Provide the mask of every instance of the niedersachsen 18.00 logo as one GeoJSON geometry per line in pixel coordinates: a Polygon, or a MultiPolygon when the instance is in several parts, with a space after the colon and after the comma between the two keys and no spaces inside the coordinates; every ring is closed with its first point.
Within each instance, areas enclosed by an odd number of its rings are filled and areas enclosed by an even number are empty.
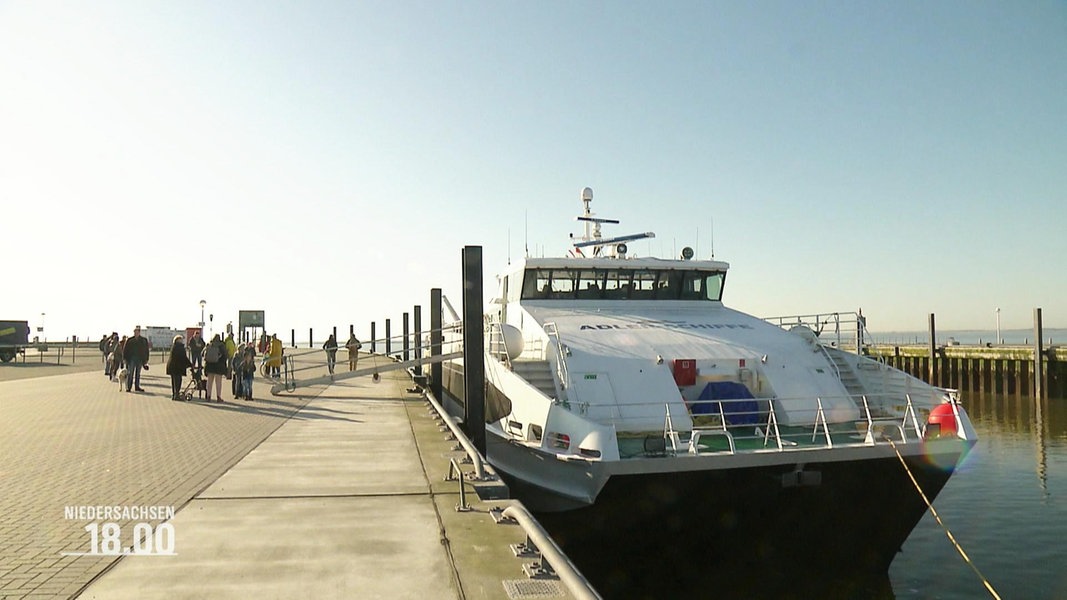
{"type": "Polygon", "coordinates": [[[64,519],[72,521],[89,521],[83,528],[87,533],[87,549],[59,553],[65,556],[106,556],[139,555],[176,556],[176,535],[172,521],[175,513],[173,506],[123,505],[81,505],[64,507],[64,519]]]}

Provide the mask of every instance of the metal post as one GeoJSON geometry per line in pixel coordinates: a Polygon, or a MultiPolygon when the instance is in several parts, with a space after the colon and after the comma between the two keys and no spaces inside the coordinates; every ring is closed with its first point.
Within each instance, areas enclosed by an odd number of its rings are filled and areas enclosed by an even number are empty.
{"type": "Polygon", "coordinates": [[[313,348],[314,347],[313,336],[313,328],[309,328],[309,348],[313,348]]]}
{"type": "Polygon", "coordinates": [[[1035,398],[1039,400],[1043,399],[1044,395],[1043,374],[1043,354],[1042,308],[1034,308],[1034,332],[1035,336],[1034,355],[1034,366],[1035,398]]]}
{"type": "Polygon", "coordinates": [[[486,452],[485,413],[485,381],[482,282],[482,248],[478,246],[465,246],[462,253],[463,273],[463,343],[465,400],[464,404],[465,418],[464,425],[468,435],[475,446],[483,456],[486,452]]]}
{"type": "MultiPolygon", "coordinates": [[[[416,304],[413,308],[414,314],[413,314],[415,334],[414,353],[414,357],[419,360],[423,355],[422,348],[423,343],[422,339],[421,316],[421,306],[416,304]]],[[[423,374],[421,365],[415,365],[415,374],[420,376],[423,374]]]]}
{"type": "Polygon", "coordinates": [[[928,318],[929,328],[929,354],[928,377],[928,382],[932,385],[938,385],[936,381],[936,338],[935,317],[934,313],[930,313],[928,318]]]}
{"type": "Polygon", "coordinates": [[[291,347],[294,348],[296,347],[295,338],[295,328],[291,330],[291,347]]]}
{"type": "Polygon", "coordinates": [[[385,321],[385,353],[387,357],[391,354],[391,319],[386,318],[385,321]]]}
{"type": "MultiPolygon", "coordinates": [[[[442,331],[442,289],[432,287],[430,303],[430,336],[431,342],[430,355],[435,357],[441,355],[443,338],[442,331]]],[[[431,391],[434,396],[444,401],[442,394],[442,375],[443,367],[440,362],[435,362],[431,367],[431,391]]]]}
{"type": "Polygon", "coordinates": [[[371,321],[370,326],[370,349],[371,353],[376,353],[376,337],[377,339],[376,330],[376,322],[371,321]]]}
{"type": "Polygon", "coordinates": [[[402,326],[403,338],[402,342],[403,356],[403,361],[410,361],[410,340],[409,317],[409,312],[404,312],[402,316],[402,326]]]}
{"type": "Polygon", "coordinates": [[[864,354],[863,350],[864,342],[864,332],[866,325],[866,318],[862,313],[862,309],[860,309],[858,314],[857,323],[856,339],[857,347],[856,354],[864,354]]]}
{"type": "Polygon", "coordinates": [[[1001,334],[1001,323],[1000,318],[1001,308],[995,308],[996,322],[996,339],[995,343],[998,345],[1002,344],[1003,342],[1001,334]]]}

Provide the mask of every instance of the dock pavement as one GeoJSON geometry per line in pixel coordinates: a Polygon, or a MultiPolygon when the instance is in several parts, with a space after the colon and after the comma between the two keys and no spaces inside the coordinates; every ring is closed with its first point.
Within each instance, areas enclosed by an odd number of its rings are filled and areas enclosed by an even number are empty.
{"type": "Polygon", "coordinates": [[[90,355],[85,366],[66,365],[55,376],[39,364],[32,375],[0,370],[0,598],[568,598],[558,580],[528,580],[510,546],[527,540],[520,526],[495,523],[488,510],[509,505],[508,500],[480,500],[468,481],[465,498],[471,509],[460,513],[459,482],[445,480],[451,461],[462,458],[420,395],[407,392],[412,381],[402,372],[383,373],[378,381],[369,376],[272,396],[264,379],[256,379],[256,401],[234,400],[226,388],[223,403],[171,402],[169,382],[157,357],[143,379],[144,393],[127,393],[108,380],[90,355]],[[141,553],[120,554],[136,544],[141,553]]]}

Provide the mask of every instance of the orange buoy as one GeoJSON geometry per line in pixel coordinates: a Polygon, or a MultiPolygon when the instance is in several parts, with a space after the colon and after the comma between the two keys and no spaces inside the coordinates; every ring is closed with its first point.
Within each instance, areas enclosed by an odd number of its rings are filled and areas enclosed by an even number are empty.
{"type": "Polygon", "coordinates": [[[951,403],[943,403],[934,408],[931,412],[928,418],[926,436],[927,439],[943,437],[956,436],[958,432],[958,427],[955,413],[951,403]]]}

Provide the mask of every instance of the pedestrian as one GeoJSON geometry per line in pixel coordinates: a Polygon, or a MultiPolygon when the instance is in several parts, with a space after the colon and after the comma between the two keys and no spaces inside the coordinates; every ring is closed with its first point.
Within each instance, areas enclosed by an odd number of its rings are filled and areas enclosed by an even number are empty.
{"type": "Polygon", "coordinates": [[[358,360],[358,351],[362,346],[360,342],[353,333],[350,334],[350,338],[346,343],[346,348],[348,349],[349,359],[349,371],[356,371],[358,360]]]}
{"type": "Polygon", "coordinates": [[[212,402],[212,387],[215,391],[215,401],[219,403],[223,402],[221,395],[222,381],[227,371],[225,346],[219,335],[215,334],[207,345],[203,354],[204,362],[204,369],[207,374],[207,401],[212,402]]]}
{"type": "Polygon", "coordinates": [[[229,361],[231,376],[231,386],[234,399],[239,399],[243,396],[242,381],[242,377],[239,371],[240,366],[244,356],[245,344],[241,343],[236,346],[233,354],[229,361]]]}
{"type": "Polygon", "coordinates": [[[125,361],[123,356],[124,348],[128,338],[125,336],[118,338],[116,333],[116,338],[110,357],[111,377],[112,381],[117,381],[119,372],[124,365],[125,361]]]}
{"type": "Polygon", "coordinates": [[[106,364],[107,360],[107,345],[109,337],[106,333],[101,339],[98,344],[98,348],[101,353],[102,357],[102,362],[105,363],[105,375],[107,370],[106,364]]]}
{"type": "Polygon", "coordinates": [[[188,346],[191,363],[193,364],[194,368],[199,369],[203,367],[202,355],[206,345],[199,329],[197,329],[192,337],[189,341],[188,346]]]}
{"type": "Polygon", "coordinates": [[[241,389],[244,400],[253,401],[253,381],[256,368],[255,360],[256,354],[253,345],[249,343],[244,352],[241,363],[238,369],[242,380],[241,389]]]}
{"type": "Polygon", "coordinates": [[[237,345],[231,332],[227,334],[224,343],[226,350],[227,371],[226,378],[231,380],[232,376],[231,361],[235,354],[237,345]]]}
{"type": "Polygon", "coordinates": [[[181,381],[187,369],[191,367],[192,363],[189,359],[183,339],[181,335],[174,336],[171,352],[166,367],[167,374],[171,376],[172,400],[180,400],[181,381]]]}
{"type": "Polygon", "coordinates": [[[334,375],[338,345],[334,334],[331,333],[322,347],[326,353],[328,371],[331,376],[334,375]]]}
{"type": "Polygon", "coordinates": [[[126,392],[131,391],[131,387],[138,392],[146,391],[140,387],[140,379],[142,368],[146,368],[149,360],[149,347],[147,338],[141,336],[141,326],[135,326],[134,335],[126,340],[122,354],[128,373],[126,384],[126,392]]]}
{"type": "Polygon", "coordinates": [[[105,355],[105,375],[111,379],[115,379],[118,369],[113,367],[115,363],[115,354],[119,349],[118,345],[119,341],[119,337],[117,333],[113,332],[106,342],[104,351],[105,355]]]}
{"type": "Polygon", "coordinates": [[[283,345],[276,333],[271,336],[269,347],[269,357],[267,363],[269,370],[270,376],[277,379],[280,375],[282,360],[282,356],[284,352],[283,345]]]}

